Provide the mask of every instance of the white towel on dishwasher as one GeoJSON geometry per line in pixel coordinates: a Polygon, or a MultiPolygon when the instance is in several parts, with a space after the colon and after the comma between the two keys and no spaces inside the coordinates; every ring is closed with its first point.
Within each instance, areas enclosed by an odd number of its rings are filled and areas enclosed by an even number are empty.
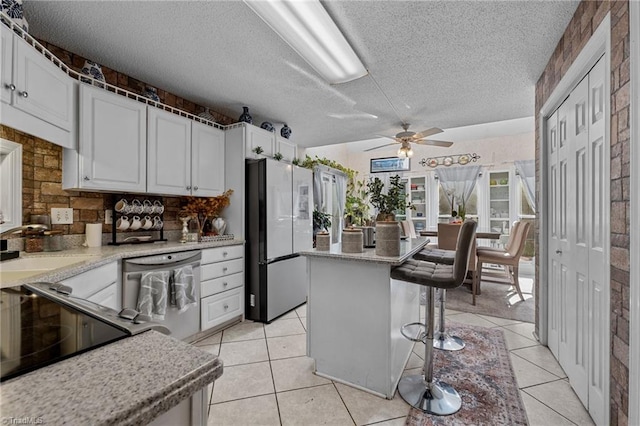
{"type": "Polygon", "coordinates": [[[154,319],[159,320],[164,320],[167,304],[167,299],[170,276],[170,271],[155,271],[142,274],[137,306],[137,311],[143,314],[150,316],[154,319]]]}
{"type": "Polygon", "coordinates": [[[175,307],[182,313],[192,306],[197,306],[195,283],[194,282],[193,269],[191,265],[186,265],[173,271],[173,278],[171,284],[170,304],[175,307]]]}

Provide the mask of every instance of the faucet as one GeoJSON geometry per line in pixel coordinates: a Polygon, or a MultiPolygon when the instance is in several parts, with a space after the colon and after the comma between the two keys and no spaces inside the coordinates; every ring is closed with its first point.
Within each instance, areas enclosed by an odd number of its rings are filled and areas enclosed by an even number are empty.
{"type": "Polygon", "coordinates": [[[49,226],[42,224],[28,224],[30,225],[25,225],[13,228],[0,233],[0,238],[4,238],[7,236],[13,236],[13,234],[22,233],[29,230],[40,230],[44,231],[49,230],[49,226]]]}

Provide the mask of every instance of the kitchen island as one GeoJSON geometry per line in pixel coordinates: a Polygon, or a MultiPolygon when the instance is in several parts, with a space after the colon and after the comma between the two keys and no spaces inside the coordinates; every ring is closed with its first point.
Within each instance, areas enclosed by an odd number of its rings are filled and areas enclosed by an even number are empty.
{"type": "Polygon", "coordinates": [[[207,423],[206,386],[222,375],[222,362],[215,356],[192,346],[154,331],[149,331],[107,345],[53,364],[4,382],[0,386],[1,398],[0,409],[3,424],[16,424],[23,419],[30,424],[71,425],[124,425],[167,424],[203,425],[207,423]]]}
{"type": "Polygon", "coordinates": [[[376,256],[375,249],[365,249],[363,253],[342,253],[339,245],[334,245],[330,251],[313,250],[300,253],[307,258],[309,292],[307,310],[307,355],[314,359],[316,374],[389,399],[393,397],[398,382],[412,350],[413,343],[401,336],[400,328],[403,324],[419,321],[419,286],[391,279],[390,274],[392,268],[401,264],[423,248],[429,242],[424,237],[401,242],[400,255],[395,257],[376,256]]]}

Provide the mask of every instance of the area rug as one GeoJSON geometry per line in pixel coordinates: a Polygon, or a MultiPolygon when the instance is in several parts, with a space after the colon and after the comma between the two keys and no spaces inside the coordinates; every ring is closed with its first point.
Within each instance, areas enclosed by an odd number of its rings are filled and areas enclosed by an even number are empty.
{"type": "Polygon", "coordinates": [[[447,290],[446,308],[459,311],[491,316],[533,323],[535,320],[535,309],[533,293],[533,278],[520,278],[520,285],[525,301],[521,301],[514,287],[509,285],[483,280],[481,286],[481,294],[476,297],[476,306],[472,305],[472,296],[470,288],[466,286],[462,286],[452,290],[447,290]]]}
{"type": "MultiPolygon", "coordinates": [[[[447,326],[449,332],[462,338],[467,346],[461,351],[446,351],[436,350],[434,358],[434,378],[452,385],[462,397],[462,409],[451,416],[436,416],[424,413],[420,409],[411,408],[405,425],[414,426],[437,425],[454,425],[497,426],[528,425],[526,413],[520,395],[502,330],[461,324],[449,320],[447,326]]],[[[421,370],[415,369],[411,374],[415,374],[421,370]]]]}

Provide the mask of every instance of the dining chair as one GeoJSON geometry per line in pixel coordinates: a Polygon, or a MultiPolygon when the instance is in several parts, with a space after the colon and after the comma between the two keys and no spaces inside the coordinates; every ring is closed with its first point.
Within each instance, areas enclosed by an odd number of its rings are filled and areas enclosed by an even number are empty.
{"type": "Polygon", "coordinates": [[[523,251],[527,235],[530,228],[531,224],[527,222],[521,222],[514,226],[513,234],[513,241],[508,242],[508,249],[503,251],[480,249],[477,250],[477,263],[476,280],[473,281],[472,288],[473,299],[471,304],[476,305],[476,287],[480,282],[482,278],[482,269],[484,263],[501,265],[505,267],[505,270],[509,278],[509,284],[514,286],[521,300],[525,301],[519,283],[519,261],[523,251]]]}

